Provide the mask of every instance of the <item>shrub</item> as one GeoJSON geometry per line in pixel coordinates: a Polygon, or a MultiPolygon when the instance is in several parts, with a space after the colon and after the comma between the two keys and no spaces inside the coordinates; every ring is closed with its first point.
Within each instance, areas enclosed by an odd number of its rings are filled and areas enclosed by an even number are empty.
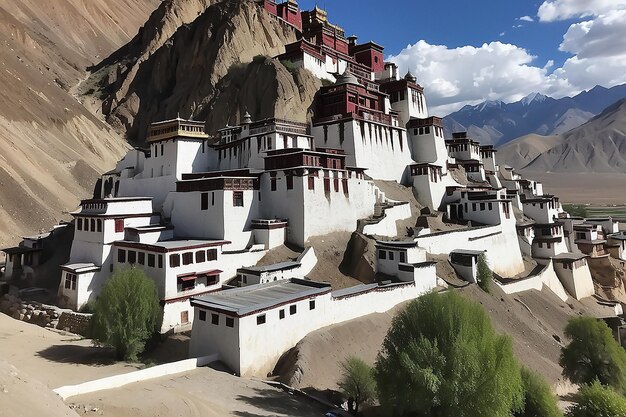
{"type": "Polygon", "coordinates": [[[348,399],[350,411],[358,412],[361,405],[366,404],[375,399],[376,391],[376,386],[372,367],[368,366],[364,361],[356,357],[351,357],[341,363],[342,371],[342,379],[337,383],[346,399],[348,399]],[[351,399],[354,403],[354,409],[352,409],[352,404],[351,399]]]}
{"type": "Polygon", "coordinates": [[[569,344],[562,349],[559,363],[563,368],[563,374],[576,384],[590,384],[596,380],[605,385],[610,386],[622,393],[626,392],[626,352],[615,340],[609,327],[603,322],[591,317],[577,317],[570,319],[565,329],[565,334],[570,340],[569,344]]]}
{"type": "Polygon", "coordinates": [[[581,204],[565,204],[567,205],[563,205],[563,209],[572,216],[577,217],[581,217],[585,218],[588,217],[588,212],[586,206],[581,204]]]}
{"type": "Polygon", "coordinates": [[[477,266],[477,278],[478,284],[483,291],[490,293],[491,291],[491,286],[493,282],[493,274],[487,262],[485,254],[484,253],[479,256],[477,266]]]}
{"type": "Polygon", "coordinates": [[[570,408],[567,413],[567,417],[626,417],[626,399],[610,388],[602,386],[598,381],[594,381],[591,385],[585,386],[580,389],[578,393],[574,395],[574,399],[575,405],[570,408]]]}
{"type": "Polygon", "coordinates": [[[154,282],[146,276],[144,272],[135,268],[130,268],[115,273],[104,285],[94,305],[94,314],[92,320],[92,335],[98,343],[113,347],[119,360],[137,361],[137,355],[143,351],[146,342],[154,332],[158,330],[161,313],[157,292],[154,282]]]}
{"type": "Polygon", "coordinates": [[[556,398],[552,392],[550,386],[545,382],[541,376],[523,367],[521,372],[524,392],[524,403],[523,410],[514,413],[515,417],[563,417],[563,414],[558,407],[556,398]]]}
{"type": "Polygon", "coordinates": [[[453,292],[443,294],[427,294],[412,302],[394,320],[376,361],[375,370],[379,401],[384,408],[400,416],[465,417],[485,416],[496,417],[510,416],[512,411],[521,409],[523,390],[519,365],[514,357],[510,337],[497,335],[490,321],[481,305],[465,299],[453,292]]]}

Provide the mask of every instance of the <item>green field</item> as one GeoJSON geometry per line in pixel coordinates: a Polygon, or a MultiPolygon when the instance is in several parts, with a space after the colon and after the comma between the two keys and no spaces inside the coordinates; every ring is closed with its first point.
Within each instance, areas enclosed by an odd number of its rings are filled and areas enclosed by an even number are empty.
{"type": "Polygon", "coordinates": [[[564,209],[572,214],[572,215],[586,217],[607,217],[622,218],[626,219],[626,205],[607,205],[603,206],[597,205],[584,205],[576,204],[578,205],[564,204],[564,209]]]}

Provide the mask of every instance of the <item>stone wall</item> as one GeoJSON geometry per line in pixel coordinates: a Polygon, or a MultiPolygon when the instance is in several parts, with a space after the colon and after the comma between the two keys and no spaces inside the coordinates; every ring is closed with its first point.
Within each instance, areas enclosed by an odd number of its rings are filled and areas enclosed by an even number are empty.
{"type": "Polygon", "coordinates": [[[61,314],[56,327],[57,329],[84,336],[88,336],[89,327],[92,315],[88,314],[64,311],[61,314]]]}

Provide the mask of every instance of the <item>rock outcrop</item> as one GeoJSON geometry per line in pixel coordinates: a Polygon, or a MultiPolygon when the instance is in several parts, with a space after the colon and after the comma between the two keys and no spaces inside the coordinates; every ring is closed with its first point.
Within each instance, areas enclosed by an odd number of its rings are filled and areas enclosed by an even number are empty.
{"type": "MultiPolygon", "coordinates": [[[[102,110],[110,124],[126,135],[131,142],[143,142],[148,125],[156,120],[173,117],[180,113],[181,117],[202,118],[208,121],[207,128],[211,133],[224,125],[224,121],[237,122],[239,110],[247,108],[254,118],[295,114],[300,118],[306,114],[319,83],[307,74],[294,70],[292,75],[281,64],[261,59],[283,53],[285,44],[296,41],[296,34],[293,28],[280,22],[250,0],[234,0],[212,4],[193,21],[182,25],[164,42],[165,31],[153,32],[160,40],[151,42],[147,26],[131,43],[99,65],[89,82],[98,86],[103,102],[102,110]]],[[[200,11],[206,3],[192,1],[194,11],[200,11]]]]}

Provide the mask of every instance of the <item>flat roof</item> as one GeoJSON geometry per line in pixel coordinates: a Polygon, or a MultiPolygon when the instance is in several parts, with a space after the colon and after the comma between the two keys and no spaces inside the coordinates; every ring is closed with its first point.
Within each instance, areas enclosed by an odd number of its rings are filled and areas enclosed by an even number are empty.
{"type": "Polygon", "coordinates": [[[216,311],[227,313],[241,317],[289,303],[331,292],[331,284],[293,278],[291,279],[226,290],[213,294],[191,299],[191,305],[216,311]]]}
{"type": "Polygon", "coordinates": [[[394,241],[378,241],[377,239],[376,243],[376,247],[407,248],[417,247],[418,243],[418,242],[414,240],[394,241]]]}
{"type": "Polygon", "coordinates": [[[19,247],[14,247],[2,249],[1,251],[4,252],[9,255],[20,254],[30,253],[42,251],[42,248],[33,248],[18,246],[19,247]]]}
{"type": "Polygon", "coordinates": [[[239,268],[238,271],[255,273],[272,272],[276,271],[283,270],[293,269],[298,267],[302,264],[300,262],[292,261],[288,261],[265,266],[257,266],[253,267],[239,268]]]}
{"type": "Polygon", "coordinates": [[[450,254],[454,253],[458,254],[467,255],[478,256],[485,253],[486,251],[467,250],[463,249],[456,249],[452,251],[451,250],[450,254]]]}
{"type": "Polygon", "coordinates": [[[169,252],[190,249],[196,249],[206,247],[222,246],[231,243],[230,241],[222,240],[174,240],[162,241],[150,244],[124,240],[122,241],[117,241],[113,242],[114,246],[123,247],[134,249],[140,249],[157,252],[169,252]]]}
{"type": "Polygon", "coordinates": [[[562,253],[552,258],[555,261],[575,260],[579,260],[590,256],[585,254],[580,253],[576,253],[566,252],[567,253],[562,253]]]}
{"type": "Polygon", "coordinates": [[[617,240],[626,240],[626,234],[622,233],[615,233],[617,234],[612,234],[607,237],[617,240]]]}
{"type": "Polygon", "coordinates": [[[61,269],[79,274],[83,273],[99,271],[102,268],[92,263],[76,263],[72,264],[61,265],[61,269]]]}

